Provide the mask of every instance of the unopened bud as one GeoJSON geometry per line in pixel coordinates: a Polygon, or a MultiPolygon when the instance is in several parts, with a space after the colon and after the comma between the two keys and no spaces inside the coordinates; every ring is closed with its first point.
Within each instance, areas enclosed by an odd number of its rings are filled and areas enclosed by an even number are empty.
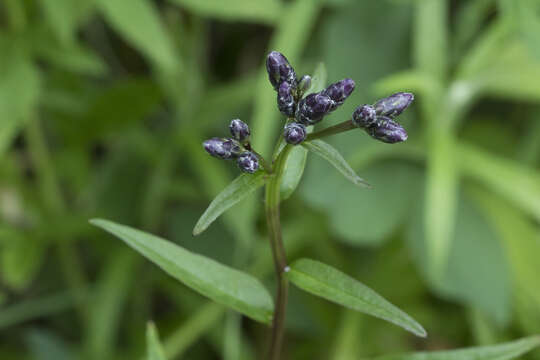
{"type": "Polygon", "coordinates": [[[275,90],[278,90],[279,86],[284,82],[288,82],[294,88],[296,84],[296,74],[293,68],[288,61],[284,55],[277,51],[273,51],[268,54],[266,62],[266,67],[270,81],[275,90]]]}
{"type": "Polygon", "coordinates": [[[288,144],[297,145],[304,141],[307,136],[307,132],[306,128],[303,124],[292,122],[285,126],[283,135],[285,140],[288,144]]]}
{"type": "Polygon", "coordinates": [[[334,105],[333,99],[322,93],[314,93],[307,96],[299,102],[296,112],[296,117],[297,121],[305,125],[312,125],[322,120],[325,115],[330,112],[330,111],[334,105]]]}
{"type": "Polygon", "coordinates": [[[245,123],[239,119],[233,119],[230,124],[229,127],[231,134],[233,138],[243,143],[248,141],[249,140],[250,132],[249,126],[245,123]]]}
{"type": "Polygon", "coordinates": [[[288,82],[283,82],[279,87],[277,97],[277,102],[279,111],[286,116],[290,117],[294,116],[295,106],[295,102],[293,94],[293,90],[291,86],[288,82]]]}
{"type": "Polygon", "coordinates": [[[238,157],[237,164],[241,171],[248,173],[255,173],[259,168],[259,161],[256,155],[251,152],[248,151],[243,153],[238,157]]]}
{"type": "Polygon", "coordinates": [[[376,122],[377,117],[375,109],[370,105],[364,105],[357,107],[352,116],[352,122],[357,126],[363,128],[368,128],[374,125],[376,122]]]}
{"type": "Polygon", "coordinates": [[[399,124],[388,117],[379,117],[377,120],[377,125],[366,129],[366,132],[372,137],[380,141],[391,144],[401,142],[407,140],[408,136],[404,128],[399,124]]]}
{"type": "Polygon", "coordinates": [[[374,107],[376,111],[377,115],[386,116],[393,118],[399,115],[411,104],[414,99],[413,93],[399,92],[388,97],[381,99],[375,103],[374,107]]]}

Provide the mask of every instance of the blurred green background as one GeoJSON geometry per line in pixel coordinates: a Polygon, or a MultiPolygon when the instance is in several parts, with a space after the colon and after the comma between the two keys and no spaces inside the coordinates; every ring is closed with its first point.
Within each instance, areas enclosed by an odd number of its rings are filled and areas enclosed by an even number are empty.
{"type": "MultiPolygon", "coordinates": [[[[430,337],[420,340],[390,324],[357,314],[292,288],[287,323],[286,358],[346,360],[401,351],[443,349],[498,342],[540,332],[540,0],[158,0],[0,0],[0,359],[139,359],[144,352],[146,321],[155,320],[169,359],[258,359],[266,351],[269,329],[212,303],[175,281],[115,238],[88,225],[88,218],[103,217],[160,235],[189,249],[255,274],[274,292],[272,265],[265,233],[261,193],[233,208],[204,234],[194,239],[190,231],[207,205],[238,173],[236,167],[207,156],[200,143],[210,136],[226,136],[228,122],[237,116],[251,125],[256,150],[269,155],[282,123],[262,64],[269,49],[284,52],[300,74],[311,74],[320,61],[326,65],[329,82],[351,76],[358,86],[348,102],[324,121],[323,126],[345,120],[356,106],[403,89],[416,93],[416,101],[402,118],[410,140],[394,146],[373,142],[361,130],[339,135],[329,140],[375,189],[362,191],[347,182],[324,161],[310,157],[299,190],[283,204],[282,218],[289,260],[305,255],[324,261],[358,278],[423,323],[430,337]]],[[[540,360],[538,351],[527,358],[540,360]]]]}

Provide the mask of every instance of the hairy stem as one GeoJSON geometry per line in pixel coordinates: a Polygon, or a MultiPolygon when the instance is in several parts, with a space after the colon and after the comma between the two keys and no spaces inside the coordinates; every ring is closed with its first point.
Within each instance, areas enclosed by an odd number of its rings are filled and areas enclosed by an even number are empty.
{"type": "Polygon", "coordinates": [[[354,129],[358,127],[353,124],[352,120],[348,120],[338,124],[316,132],[312,133],[308,135],[306,140],[308,141],[336,134],[354,129]]]}
{"type": "Polygon", "coordinates": [[[272,334],[269,360],[279,360],[283,340],[288,289],[288,281],[284,274],[287,270],[287,261],[283,243],[281,230],[279,205],[280,201],[280,186],[286,161],[292,149],[292,145],[286,145],[276,160],[275,167],[275,172],[266,187],[266,201],[265,208],[270,241],[278,284],[276,298],[276,302],[272,327],[272,334]]]}

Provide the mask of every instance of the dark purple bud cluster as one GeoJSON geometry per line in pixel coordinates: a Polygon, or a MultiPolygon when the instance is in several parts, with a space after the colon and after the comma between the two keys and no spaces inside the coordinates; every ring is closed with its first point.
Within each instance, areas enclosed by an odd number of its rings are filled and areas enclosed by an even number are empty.
{"type": "Polygon", "coordinates": [[[408,136],[404,128],[393,119],[401,114],[412,102],[414,98],[413,94],[400,92],[379,100],[373,105],[362,105],[355,110],[352,116],[352,122],[357,126],[364,129],[371,137],[386,143],[394,143],[406,141],[408,136]]]}
{"type": "Polygon", "coordinates": [[[355,87],[355,82],[351,79],[344,79],[331,85],[319,93],[310,94],[300,101],[296,110],[296,118],[298,122],[308,125],[312,125],[322,120],[324,116],[333,111],[344,102],[353,91],[355,87]]]}
{"type": "Polygon", "coordinates": [[[297,145],[301,143],[306,139],[307,135],[307,129],[302,123],[293,122],[286,125],[284,129],[283,135],[285,140],[288,144],[297,145]]]}
{"type": "Polygon", "coordinates": [[[210,155],[220,159],[228,160],[233,159],[237,159],[237,164],[242,171],[249,173],[253,173],[257,171],[259,167],[259,162],[258,158],[253,152],[249,151],[250,147],[249,140],[250,130],[247,124],[237,118],[231,121],[229,127],[232,137],[233,138],[222,138],[214,137],[203,142],[203,147],[210,155]]]}

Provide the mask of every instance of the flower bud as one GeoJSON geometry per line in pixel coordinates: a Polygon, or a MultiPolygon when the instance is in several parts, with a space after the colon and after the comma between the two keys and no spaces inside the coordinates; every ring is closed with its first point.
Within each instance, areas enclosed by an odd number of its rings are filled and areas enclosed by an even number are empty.
{"type": "Polygon", "coordinates": [[[312,125],[322,120],[323,117],[331,110],[334,105],[334,103],[331,98],[321,92],[321,93],[310,94],[300,101],[297,108],[296,113],[296,119],[301,123],[305,125],[312,125]]]}
{"type": "Polygon", "coordinates": [[[222,159],[230,159],[237,156],[241,152],[241,148],[239,144],[235,140],[219,138],[215,137],[204,141],[203,145],[206,151],[212,156],[222,159]]]}
{"type": "Polygon", "coordinates": [[[288,82],[294,88],[296,84],[296,74],[294,70],[284,55],[277,51],[273,51],[268,54],[266,62],[266,67],[270,82],[276,91],[283,82],[288,82]]]}
{"type": "Polygon", "coordinates": [[[245,123],[239,119],[233,119],[230,124],[229,126],[230,132],[234,139],[235,139],[241,142],[246,142],[249,140],[250,132],[249,126],[245,123]]]}
{"type": "Polygon", "coordinates": [[[331,98],[335,104],[332,109],[333,110],[342,104],[350,94],[354,91],[355,87],[355,83],[352,79],[346,78],[329,86],[324,90],[324,94],[331,98]]]}
{"type": "Polygon", "coordinates": [[[279,87],[278,91],[277,100],[278,107],[280,112],[286,116],[290,117],[294,115],[295,107],[295,102],[293,94],[293,90],[291,86],[288,82],[283,82],[279,87]]]}
{"type": "Polygon", "coordinates": [[[284,129],[283,135],[285,140],[288,144],[297,145],[304,141],[307,136],[307,132],[306,127],[302,124],[293,122],[286,125],[284,129]]]}
{"type": "Polygon", "coordinates": [[[387,116],[393,118],[399,115],[411,104],[414,99],[414,95],[412,93],[398,92],[388,97],[381,99],[375,103],[374,107],[376,111],[377,115],[387,116]]]}
{"type": "Polygon", "coordinates": [[[377,118],[375,109],[370,105],[364,105],[357,107],[352,116],[352,122],[357,126],[363,128],[368,128],[372,126],[376,123],[377,118]]]}
{"type": "Polygon", "coordinates": [[[241,171],[248,173],[255,173],[259,168],[259,161],[256,155],[251,152],[247,151],[248,152],[244,152],[238,157],[237,162],[237,164],[241,171]]]}
{"type": "Polygon", "coordinates": [[[311,86],[311,77],[308,75],[303,75],[298,82],[298,90],[300,94],[301,95],[302,95],[307,91],[308,91],[311,86]]]}
{"type": "Polygon", "coordinates": [[[372,137],[380,141],[391,144],[407,140],[408,136],[406,132],[402,126],[394,121],[388,117],[378,117],[376,125],[366,129],[366,132],[372,137]]]}

